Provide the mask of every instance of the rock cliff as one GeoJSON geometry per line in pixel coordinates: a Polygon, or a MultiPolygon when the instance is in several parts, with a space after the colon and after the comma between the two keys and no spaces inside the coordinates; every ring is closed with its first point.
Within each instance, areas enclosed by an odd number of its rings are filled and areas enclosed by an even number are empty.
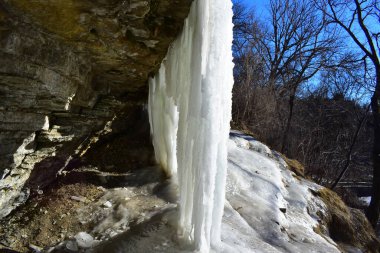
{"type": "Polygon", "coordinates": [[[147,97],[147,80],[158,68],[170,44],[181,29],[192,0],[69,0],[65,1],[55,0],[0,0],[0,218],[8,214],[32,194],[37,194],[56,179],[57,175],[86,161],[86,156],[106,170],[120,170],[127,171],[143,164],[152,164],[152,149],[149,138],[149,130],[144,107],[147,97]],[[137,152],[144,159],[135,160],[137,152]]]}

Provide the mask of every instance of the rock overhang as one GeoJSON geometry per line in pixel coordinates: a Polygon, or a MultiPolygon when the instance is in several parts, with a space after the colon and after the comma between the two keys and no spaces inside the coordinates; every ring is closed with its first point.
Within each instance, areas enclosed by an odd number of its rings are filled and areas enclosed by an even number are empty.
{"type": "MultiPolygon", "coordinates": [[[[151,144],[149,140],[149,132],[146,128],[147,121],[142,115],[148,94],[147,80],[157,71],[170,45],[182,28],[184,20],[189,11],[192,0],[94,0],[63,0],[0,0],[0,175],[0,218],[25,201],[30,193],[48,185],[56,179],[57,172],[63,170],[95,144],[92,141],[106,134],[108,140],[116,139],[111,135],[120,135],[129,142],[142,144],[146,161],[150,161],[151,144]],[[123,116],[128,124],[117,124],[123,116]],[[112,134],[104,130],[108,128],[113,129],[112,134]]],[[[130,148],[121,147],[126,161],[135,159],[136,153],[130,148]]],[[[125,170],[134,166],[126,164],[125,170]]],[[[150,163],[144,161],[140,164],[150,163]]]]}
{"type": "MultiPolygon", "coordinates": [[[[88,74],[88,81],[96,92],[117,95],[146,89],[146,82],[149,76],[157,70],[170,44],[179,32],[188,13],[191,0],[135,0],[123,1],[117,0],[105,1],[69,0],[65,1],[43,0],[26,1],[22,0],[2,0],[0,6],[1,40],[7,44],[21,44],[22,52],[18,52],[34,61],[38,61],[45,56],[43,54],[53,54],[54,61],[51,59],[49,63],[57,65],[64,65],[59,61],[69,53],[58,47],[63,47],[80,58],[84,58],[84,63],[76,64],[81,76],[88,74]],[[49,50],[33,50],[34,46],[38,49],[38,44],[48,43],[52,40],[58,49],[44,44],[49,50]],[[27,52],[23,43],[27,43],[33,52],[27,52]]],[[[66,75],[72,75],[70,70],[66,75]]]]}

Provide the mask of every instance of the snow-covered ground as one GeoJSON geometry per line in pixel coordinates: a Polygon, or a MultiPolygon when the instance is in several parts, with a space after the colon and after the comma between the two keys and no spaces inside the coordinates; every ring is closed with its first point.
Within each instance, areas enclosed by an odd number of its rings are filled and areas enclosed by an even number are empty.
{"type": "Polygon", "coordinates": [[[225,208],[223,220],[222,240],[226,245],[225,252],[321,252],[340,252],[331,239],[325,238],[314,232],[313,228],[318,225],[317,211],[324,212],[325,206],[323,202],[312,194],[309,189],[317,190],[321,187],[306,180],[301,180],[294,177],[284,161],[276,152],[271,151],[268,147],[249,136],[233,130],[230,135],[230,140],[228,146],[228,171],[225,208]]]}
{"type": "MultiPolygon", "coordinates": [[[[310,189],[316,191],[322,187],[309,181],[295,177],[278,153],[271,151],[268,147],[248,136],[236,131],[231,131],[228,147],[228,170],[225,205],[222,226],[222,242],[211,250],[212,252],[245,253],[253,252],[257,253],[292,252],[316,252],[327,253],[340,252],[333,241],[329,237],[319,235],[313,230],[318,224],[318,218],[317,212],[325,212],[325,204],[311,193],[310,189]]],[[[94,252],[134,252],[138,253],[147,252],[192,252],[191,250],[179,247],[178,238],[176,227],[178,211],[174,204],[171,208],[164,208],[160,211],[156,207],[153,215],[145,215],[150,217],[127,232],[121,234],[89,251],[94,252]]],[[[118,202],[111,199],[110,202],[118,202]]]]}

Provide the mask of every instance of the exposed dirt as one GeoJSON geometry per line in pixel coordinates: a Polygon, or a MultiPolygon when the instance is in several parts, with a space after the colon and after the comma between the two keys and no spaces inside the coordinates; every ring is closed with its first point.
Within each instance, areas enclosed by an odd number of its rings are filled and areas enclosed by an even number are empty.
{"type": "Polygon", "coordinates": [[[95,167],[82,167],[66,173],[57,179],[57,184],[33,197],[23,206],[19,208],[1,222],[0,227],[0,251],[7,249],[15,250],[19,252],[31,252],[33,248],[44,249],[60,244],[65,249],[65,241],[71,240],[78,232],[85,232],[93,236],[95,244],[104,241],[118,234],[127,231],[132,227],[141,223],[163,210],[176,207],[163,196],[169,196],[165,192],[168,186],[162,171],[154,166],[128,173],[102,172],[95,167]]]}
{"type": "Polygon", "coordinates": [[[22,252],[27,252],[30,248],[31,244],[41,247],[52,245],[68,237],[74,236],[77,232],[89,230],[92,224],[83,224],[78,220],[77,211],[78,209],[99,198],[104,192],[94,185],[81,183],[76,184],[60,185],[28,201],[25,206],[17,210],[0,224],[0,241],[3,246],[22,252]]]}

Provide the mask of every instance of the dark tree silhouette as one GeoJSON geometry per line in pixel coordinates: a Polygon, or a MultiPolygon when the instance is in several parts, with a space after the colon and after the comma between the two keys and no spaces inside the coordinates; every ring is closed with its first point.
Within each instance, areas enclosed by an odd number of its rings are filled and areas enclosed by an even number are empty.
{"type": "Polygon", "coordinates": [[[371,101],[371,105],[374,127],[373,165],[373,192],[371,202],[365,214],[374,228],[378,222],[380,211],[380,63],[379,59],[380,49],[380,13],[379,9],[380,4],[378,0],[352,0],[348,1],[344,0],[322,0],[317,2],[321,10],[323,10],[330,25],[338,26],[349,36],[364,54],[363,60],[367,63],[372,64],[372,66],[365,65],[374,73],[375,84],[371,101]]]}

